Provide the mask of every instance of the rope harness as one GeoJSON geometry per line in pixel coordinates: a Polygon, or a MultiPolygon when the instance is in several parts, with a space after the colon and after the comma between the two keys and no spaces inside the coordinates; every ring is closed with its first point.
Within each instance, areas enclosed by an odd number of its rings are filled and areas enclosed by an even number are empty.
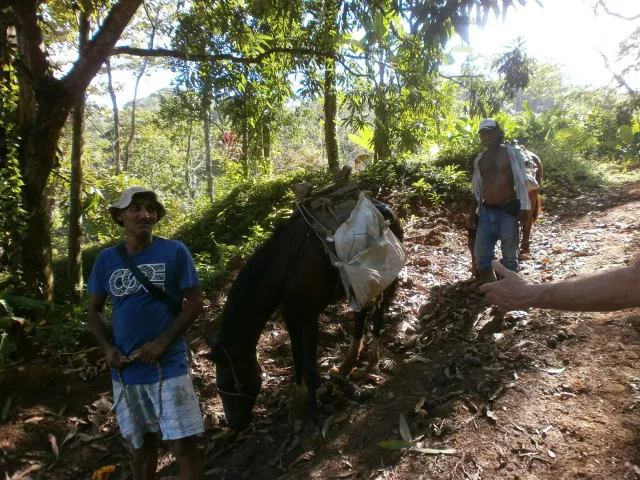
{"type": "Polygon", "coordinates": [[[234,366],[230,356],[224,347],[221,347],[227,358],[229,362],[234,380],[234,385],[237,392],[231,392],[223,390],[218,387],[218,392],[223,395],[230,396],[245,398],[255,401],[257,395],[254,396],[242,393],[242,385],[239,380],[236,374],[234,366]]]}

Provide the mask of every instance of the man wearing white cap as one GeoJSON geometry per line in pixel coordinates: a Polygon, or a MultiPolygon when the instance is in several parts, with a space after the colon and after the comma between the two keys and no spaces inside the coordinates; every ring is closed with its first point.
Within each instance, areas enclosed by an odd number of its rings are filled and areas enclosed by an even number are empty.
{"type": "Polygon", "coordinates": [[[96,259],[88,284],[91,297],[88,316],[90,330],[103,349],[112,374],[115,412],[122,434],[134,447],[131,469],[134,480],[155,478],[157,463],[156,433],[161,432],[163,439],[168,441],[179,466],[182,479],[204,479],[202,460],[195,437],[204,431],[202,416],[190,375],[186,343],[183,335],[203,309],[199,279],[190,253],[182,242],[152,236],[154,225],[167,214],[155,192],[136,185],[125,190],[117,203],[108,208],[112,219],[124,229],[126,240],[120,246],[102,250],[96,259]],[[106,296],[112,298],[113,340],[109,340],[105,308],[106,296]]]}
{"type": "Polygon", "coordinates": [[[474,247],[475,265],[479,271],[481,283],[496,282],[496,277],[492,264],[496,243],[500,239],[502,255],[501,263],[513,272],[518,271],[519,221],[524,219],[527,212],[531,208],[526,181],[525,163],[521,151],[510,146],[503,145],[504,133],[497,121],[490,117],[481,121],[479,131],[480,138],[486,150],[478,155],[474,162],[474,171],[472,181],[473,194],[470,221],[471,227],[475,226],[477,217],[477,230],[474,247]]]}

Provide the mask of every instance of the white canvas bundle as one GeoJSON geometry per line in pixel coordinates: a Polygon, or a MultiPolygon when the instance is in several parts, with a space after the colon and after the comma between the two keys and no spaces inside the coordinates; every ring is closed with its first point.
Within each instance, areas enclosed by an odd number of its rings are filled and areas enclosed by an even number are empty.
{"type": "Polygon", "coordinates": [[[367,302],[375,298],[387,288],[397,277],[407,260],[408,253],[406,249],[389,228],[388,224],[380,212],[362,192],[355,207],[348,218],[338,229],[333,238],[338,259],[336,265],[340,272],[341,278],[345,288],[350,306],[355,311],[359,311],[366,306],[367,302]]]}

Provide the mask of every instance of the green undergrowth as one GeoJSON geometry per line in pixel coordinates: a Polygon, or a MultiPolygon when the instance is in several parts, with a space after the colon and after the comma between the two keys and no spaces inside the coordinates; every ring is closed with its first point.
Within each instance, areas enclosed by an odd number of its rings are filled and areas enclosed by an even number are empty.
{"type": "MultiPolygon", "coordinates": [[[[308,181],[318,189],[330,183],[332,178],[323,170],[306,170],[259,180],[246,180],[239,184],[226,195],[215,202],[196,211],[181,224],[173,226],[171,237],[183,241],[191,251],[206,295],[212,296],[233,271],[269,236],[278,223],[289,217],[295,205],[295,198],[290,188],[293,183],[308,181]]],[[[414,156],[373,163],[364,170],[353,174],[352,178],[366,191],[390,205],[403,219],[416,214],[419,208],[458,210],[467,208],[470,198],[469,183],[474,153],[449,151],[434,160],[414,156]]],[[[563,154],[543,145],[533,150],[539,155],[545,168],[543,195],[549,200],[579,194],[586,190],[640,178],[639,171],[618,163],[594,162],[563,154]]],[[[38,343],[54,345],[66,349],[80,346],[79,341],[87,333],[86,318],[87,300],[75,307],[65,302],[64,289],[66,285],[66,262],[57,260],[54,267],[59,304],[45,315],[46,320],[39,321],[35,339],[38,343]]],[[[83,249],[83,269],[86,280],[100,250],[115,244],[91,244],[83,249]]],[[[165,221],[171,221],[170,213],[165,221]]]]}

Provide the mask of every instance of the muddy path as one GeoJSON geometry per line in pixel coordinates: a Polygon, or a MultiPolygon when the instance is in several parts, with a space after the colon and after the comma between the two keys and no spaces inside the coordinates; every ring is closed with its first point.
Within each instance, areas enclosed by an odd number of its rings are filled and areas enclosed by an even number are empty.
{"type": "MultiPolygon", "coordinates": [[[[425,212],[423,217],[405,228],[411,256],[382,336],[380,372],[367,376],[362,362],[347,381],[331,375],[330,370],[347,351],[352,322],[343,305],[331,306],[321,318],[319,368],[323,384],[318,394],[327,423],[326,439],[308,439],[287,419],[293,392],[289,338],[277,314],[268,322],[258,349],[265,377],[252,428],[240,435],[228,431],[215,385],[214,365],[199,355],[206,350],[201,334],[219,315],[225,292],[213,301],[188,337],[193,354],[193,374],[208,429],[201,439],[209,479],[298,479],[302,478],[423,479],[629,479],[640,478],[638,436],[640,429],[640,317],[636,310],[606,314],[547,311],[511,312],[501,331],[481,337],[477,334],[491,318],[491,308],[482,306],[480,297],[468,292],[469,262],[461,215],[425,212]],[[379,446],[399,447],[408,433],[416,448],[390,449],[379,446]],[[406,428],[400,428],[400,415],[406,420],[406,428]]],[[[112,400],[109,377],[99,351],[90,349],[81,352],[55,353],[0,375],[0,407],[8,405],[4,422],[0,423],[0,470],[5,478],[57,478],[88,479],[101,467],[115,472],[101,478],[128,479],[128,453],[110,411],[112,400]]],[[[531,281],[555,281],[621,266],[633,260],[638,252],[640,221],[640,183],[617,189],[597,192],[545,207],[542,219],[533,229],[531,255],[523,261],[523,275],[531,281]]],[[[157,478],[170,478],[178,474],[171,454],[162,447],[157,478]]]]}

